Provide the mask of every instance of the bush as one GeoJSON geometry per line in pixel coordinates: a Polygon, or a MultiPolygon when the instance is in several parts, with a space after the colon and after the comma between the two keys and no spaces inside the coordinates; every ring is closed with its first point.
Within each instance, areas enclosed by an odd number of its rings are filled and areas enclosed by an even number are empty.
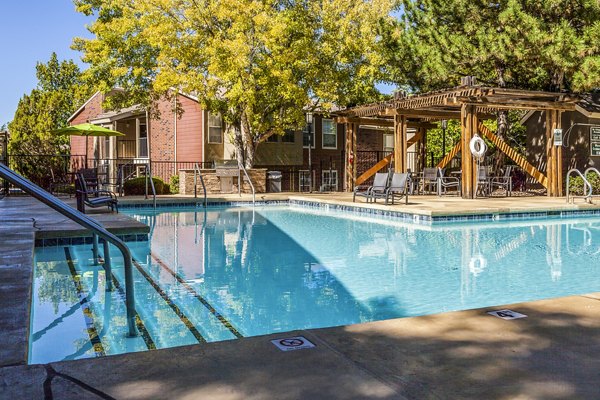
{"type": "MultiPolygon", "coordinates": [[[[139,177],[128,180],[124,184],[124,189],[125,195],[144,195],[145,191],[146,177],[139,177]]],[[[169,186],[164,181],[157,177],[153,177],[152,180],[153,180],[156,192],[157,195],[170,194],[170,190],[169,186]]],[[[152,190],[149,184],[148,190],[148,194],[151,194],[152,190]]]]}
{"type": "Polygon", "coordinates": [[[170,192],[173,194],[178,194],[179,192],[179,175],[172,175],[170,179],[170,192]]]}
{"type": "MultiPolygon", "coordinates": [[[[569,184],[569,193],[573,195],[583,195],[584,189],[584,184],[583,179],[579,176],[575,176],[570,179],[569,184]]],[[[588,180],[592,186],[593,190],[593,194],[597,194],[600,193],[600,178],[597,174],[593,173],[594,174],[588,174],[588,180]]]]}

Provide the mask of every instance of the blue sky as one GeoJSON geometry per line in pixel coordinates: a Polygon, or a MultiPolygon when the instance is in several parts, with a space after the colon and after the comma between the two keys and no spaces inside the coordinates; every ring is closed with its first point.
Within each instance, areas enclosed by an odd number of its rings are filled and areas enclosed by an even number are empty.
{"type": "MultiPolygon", "coordinates": [[[[70,49],[71,44],[74,37],[92,37],[86,28],[86,24],[90,24],[92,19],[76,12],[75,7],[71,0],[0,0],[0,20],[2,31],[0,38],[0,126],[12,119],[20,98],[31,91],[36,85],[35,66],[37,62],[47,62],[52,52],[56,52],[59,60],[72,59],[85,70],[85,65],[81,62],[79,53],[70,49]]],[[[380,90],[388,93],[393,89],[385,85],[380,85],[380,90]]]]}
{"type": "Polygon", "coordinates": [[[47,62],[53,51],[57,53],[59,60],[66,59],[72,59],[81,66],[80,54],[70,49],[73,37],[91,37],[85,26],[92,20],[76,12],[72,0],[0,0],[0,22],[2,29],[0,37],[0,126],[12,119],[19,100],[23,94],[29,93],[36,85],[35,66],[38,61],[47,62]]]}

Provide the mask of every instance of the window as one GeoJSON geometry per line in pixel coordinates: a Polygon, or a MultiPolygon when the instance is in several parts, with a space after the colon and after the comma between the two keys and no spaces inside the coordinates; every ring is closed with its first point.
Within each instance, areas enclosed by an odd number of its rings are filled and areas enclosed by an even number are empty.
{"type": "Polygon", "coordinates": [[[338,184],[337,174],[338,170],[323,170],[322,173],[322,186],[323,190],[328,191],[333,191],[337,190],[338,184]]]}
{"type": "Polygon", "coordinates": [[[332,119],[322,119],[322,130],[323,140],[322,147],[325,149],[337,149],[337,127],[332,119]]]}
{"type": "Polygon", "coordinates": [[[386,152],[393,152],[394,150],[394,135],[385,133],[383,135],[383,150],[386,152]]]}
{"type": "Polygon", "coordinates": [[[308,148],[309,144],[310,136],[313,136],[312,137],[312,141],[310,141],[311,147],[312,148],[316,147],[315,146],[315,139],[314,128],[311,127],[311,135],[309,136],[308,131],[308,125],[305,125],[303,129],[303,147],[308,148]]]}
{"type": "Polygon", "coordinates": [[[147,127],[145,121],[144,123],[140,122],[139,124],[138,141],[138,157],[143,158],[147,158],[148,156],[148,138],[147,127]]]}
{"type": "Polygon", "coordinates": [[[209,134],[208,137],[208,143],[216,143],[218,144],[223,143],[223,128],[222,119],[220,114],[214,114],[209,112],[208,121],[209,134]]]}
{"type": "Polygon", "coordinates": [[[286,129],[283,136],[282,135],[281,141],[284,143],[294,143],[295,141],[295,131],[290,129],[286,129]]]}
{"type": "Polygon", "coordinates": [[[266,142],[271,143],[277,143],[278,141],[278,135],[274,134],[272,134],[267,138],[266,142]]]}

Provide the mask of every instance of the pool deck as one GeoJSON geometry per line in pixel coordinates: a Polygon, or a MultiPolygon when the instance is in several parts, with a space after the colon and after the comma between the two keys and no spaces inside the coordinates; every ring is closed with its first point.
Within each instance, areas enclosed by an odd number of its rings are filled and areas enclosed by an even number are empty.
{"type": "MultiPolygon", "coordinates": [[[[600,293],[537,301],[511,305],[315,330],[300,331],[221,342],[43,365],[25,365],[34,239],[39,234],[65,235],[65,230],[77,234],[77,228],[66,222],[62,216],[26,198],[0,199],[0,374],[0,398],[57,399],[107,398],[126,399],[366,399],[600,399],[600,297],[600,293]],[[315,348],[281,353],[269,340],[302,335],[316,344],[315,348]],[[507,308],[526,314],[527,318],[506,321],[487,314],[488,310],[507,308]]],[[[580,202],[568,205],[564,198],[524,197],[465,200],[454,197],[414,196],[407,205],[368,205],[361,199],[360,206],[409,211],[423,215],[522,212],[600,208],[580,202]]],[[[289,198],[347,205],[351,200],[351,194],[278,194],[258,195],[256,200],[285,200],[289,198]]],[[[101,213],[91,215],[107,227],[118,230],[132,221],[123,215],[101,213]]],[[[237,195],[211,197],[209,201],[240,201],[237,195]]],[[[173,202],[173,197],[160,197],[159,203],[173,202]]],[[[178,197],[177,202],[196,201],[192,198],[178,197]]],[[[121,203],[142,200],[126,198],[121,203]]]]}

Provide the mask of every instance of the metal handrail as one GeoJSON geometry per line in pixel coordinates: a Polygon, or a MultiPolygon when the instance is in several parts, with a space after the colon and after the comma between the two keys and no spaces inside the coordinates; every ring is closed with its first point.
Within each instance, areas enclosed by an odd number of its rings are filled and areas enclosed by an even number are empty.
{"type": "MultiPolygon", "coordinates": [[[[245,175],[251,187],[253,196],[253,205],[255,205],[255,188],[249,176],[245,167],[241,162],[240,164],[239,164],[245,175]]],[[[240,195],[241,197],[242,182],[239,182],[240,191],[240,195]]]]}
{"type": "Polygon", "coordinates": [[[194,197],[197,198],[197,180],[199,176],[203,189],[204,199],[203,206],[206,207],[207,203],[207,195],[206,188],[201,171],[199,167],[199,166],[198,162],[194,163],[194,197]]]}
{"type": "Polygon", "coordinates": [[[131,252],[125,243],[115,235],[109,232],[97,222],[84,214],[66,204],[18,174],[4,165],[0,164],[0,176],[25,192],[71,220],[88,229],[106,241],[111,243],[119,249],[122,253],[125,265],[125,297],[128,327],[128,336],[133,337],[137,336],[137,332],[135,322],[135,317],[136,313],[135,309],[134,288],[132,260],[131,252]]]}
{"type": "Polygon", "coordinates": [[[156,208],[156,192],[154,183],[152,177],[151,173],[150,164],[148,163],[149,164],[144,164],[145,168],[145,199],[148,199],[148,184],[149,182],[152,190],[153,200],[153,207],[156,208]]]}
{"type": "Polygon", "coordinates": [[[570,201],[569,191],[570,185],[570,177],[572,173],[577,173],[582,179],[584,183],[584,194],[585,192],[585,187],[589,188],[588,194],[581,196],[572,196],[574,202],[575,198],[579,197],[583,198],[587,202],[591,202],[592,195],[593,189],[591,185],[584,174],[582,174],[579,170],[574,168],[567,172],[566,185],[566,199],[568,204],[570,201]]]}

